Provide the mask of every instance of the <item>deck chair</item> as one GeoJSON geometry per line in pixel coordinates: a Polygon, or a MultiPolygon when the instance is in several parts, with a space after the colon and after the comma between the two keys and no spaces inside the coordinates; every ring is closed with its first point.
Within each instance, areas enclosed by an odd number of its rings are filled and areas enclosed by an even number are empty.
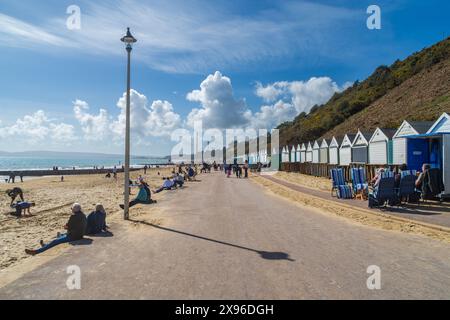
{"type": "Polygon", "coordinates": [[[347,183],[345,180],[343,171],[340,167],[335,169],[331,169],[330,171],[330,175],[332,180],[332,186],[331,195],[340,198],[346,199],[353,198],[353,196],[351,188],[347,183]]]}
{"type": "Polygon", "coordinates": [[[368,193],[368,185],[365,173],[365,169],[362,167],[358,168],[351,168],[352,183],[353,193],[354,193],[356,198],[360,198],[363,201],[368,193]]]}
{"type": "Polygon", "coordinates": [[[397,196],[395,192],[395,177],[391,176],[387,171],[386,176],[382,176],[379,183],[377,188],[373,190],[373,192],[369,194],[369,202],[368,204],[370,208],[379,207],[383,207],[387,203],[391,204],[396,202],[397,196]]]}
{"type": "Polygon", "coordinates": [[[437,168],[432,168],[427,171],[422,186],[421,194],[422,200],[430,200],[439,197],[442,202],[441,194],[444,190],[444,186],[442,176],[442,171],[437,168]]]}
{"type": "Polygon", "coordinates": [[[400,182],[397,193],[400,203],[404,200],[408,202],[418,202],[419,196],[418,198],[415,186],[416,177],[417,176],[409,174],[411,175],[405,175],[401,177],[400,182]]]}

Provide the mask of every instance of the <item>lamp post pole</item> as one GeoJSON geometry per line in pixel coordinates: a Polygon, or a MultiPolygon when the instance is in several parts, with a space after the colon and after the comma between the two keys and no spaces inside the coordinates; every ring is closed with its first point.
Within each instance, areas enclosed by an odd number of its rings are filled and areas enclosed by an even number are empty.
{"type": "Polygon", "coordinates": [[[125,154],[124,177],[124,219],[127,220],[129,219],[129,198],[130,194],[129,190],[130,186],[129,182],[130,180],[130,101],[131,79],[130,72],[131,74],[131,58],[132,44],[137,41],[131,34],[129,28],[128,28],[126,36],[120,40],[126,44],[127,58],[127,86],[126,109],[126,117],[125,140],[125,154]]]}

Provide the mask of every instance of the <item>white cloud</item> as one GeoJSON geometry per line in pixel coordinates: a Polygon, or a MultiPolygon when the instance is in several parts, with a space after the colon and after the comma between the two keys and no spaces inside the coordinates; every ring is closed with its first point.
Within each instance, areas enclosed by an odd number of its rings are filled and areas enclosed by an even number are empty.
{"type": "Polygon", "coordinates": [[[320,105],[325,103],[337,92],[341,92],[352,84],[348,83],[341,87],[329,77],[313,77],[306,81],[297,81],[289,82],[285,81],[277,82],[264,86],[258,82],[256,86],[255,94],[267,102],[273,102],[281,97],[283,101],[289,100],[290,103],[294,106],[298,113],[304,112],[308,113],[314,105],[320,105]]]}
{"type": "Polygon", "coordinates": [[[70,47],[71,45],[70,41],[61,37],[48,32],[44,29],[34,25],[25,22],[10,16],[0,13],[0,41],[8,43],[12,46],[19,46],[28,43],[36,45],[43,45],[41,44],[57,46],[70,47]]]}
{"type": "Polygon", "coordinates": [[[264,128],[269,130],[273,128],[286,121],[291,120],[298,114],[294,106],[290,103],[280,100],[272,105],[265,105],[261,107],[259,111],[251,115],[250,120],[250,126],[254,128],[264,128]]]}
{"type": "Polygon", "coordinates": [[[194,102],[199,102],[202,108],[194,108],[187,117],[187,124],[192,127],[195,121],[203,121],[203,126],[211,128],[229,128],[242,126],[247,124],[248,120],[246,117],[247,108],[244,100],[235,99],[230,78],[224,76],[218,71],[210,75],[200,84],[200,90],[195,90],[187,94],[187,100],[194,102]]]}
{"type": "MultiPolygon", "coordinates": [[[[162,101],[158,100],[153,102],[151,106],[149,105],[147,97],[135,90],[131,90],[130,95],[130,122],[133,133],[141,142],[143,138],[151,136],[161,137],[170,135],[173,130],[181,125],[181,119],[179,115],[173,111],[173,106],[167,101],[162,101]]],[[[123,136],[125,131],[126,94],[125,92],[116,105],[122,110],[116,121],[114,121],[111,127],[114,133],[123,136]]]]}
{"type": "Polygon", "coordinates": [[[360,12],[342,7],[306,2],[288,2],[274,3],[270,9],[261,9],[250,14],[242,13],[231,6],[201,1],[154,1],[150,4],[132,0],[100,1],[80,2],[82,25],[81,30],[71,31],[66,28],[67,15],[45,16],[45,12],[39,12],[38,21],[46,21],[39,25],[2,14],[0,18],[0,45],[13,46],[41,46],[42,50],[59,48],[66,49],[75,49],[87,54],[116,55],[123,55],[123,46],[118,40],[129,24],[138,41],[134,55],[138,59],[159,70],[182,73],[205,72],[212,68],[239,68],[248,63],[288,58],[297,59],[299,54],[305,64],[308,59],[317,59],[326,55],[336,59],[335,49],[343,45],[340,30],[360,22],[360,12]]]}
{"type": "MultiPolygon", "coordinates": [[[[160,137],[169,136],[174,129],[178,128],[181,124],[181,118],[178,114],[174,112],[173,106],[167,101],[156,100],[150,106],[146,96],[133,89],[130,92],[130,121],[132,137],[140,144],[148,144],[148,137],[160,137]]],[[[73,108],[75,117],[78,121],[84,134],[85,139],[89,141],[100,141],[111,140],[121,142],[125,134],[126,93],[116,102],[120,112],[115,118],[109,114],[106,109],[100,109],[98,114],[93,114],[89,113],[89,106],[87,102],[79,100],[75,100],[73,108]]]]}
{"type": "Polygon", "coordinates": [[[63,123],[59,123],[54,120],[49,119],[43,110],[40,110],[31,115],[26,115],[22,118],[17,120],[12,126],[0,127],[0,137],[5,138],[9,138],[13,141],[32,142],[48,141],[61,142],[69,142],[77,139],[74,131],[74,127],[71,125],[63,123]]]}
{"type": "Polygon", "coordinates": [[[75,118],[79,121],[86,140],[99,141],[104,139],[109,136],[109,129],[110,121],[107,110],[101,108],[98,115],[88,114],[89,106],[85,101],[76,100],[73,107],[75,118]]]}

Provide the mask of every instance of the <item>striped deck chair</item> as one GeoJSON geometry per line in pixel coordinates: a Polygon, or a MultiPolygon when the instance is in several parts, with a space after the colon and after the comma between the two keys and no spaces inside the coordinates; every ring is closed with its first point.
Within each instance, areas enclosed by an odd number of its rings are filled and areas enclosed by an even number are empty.
{"type": "Polygon", "coordinates": [[[332,187],[331,194],[332,196],[336,195],[336,197],[342,199],[346,199],[353,198],[352,190],[350,186],[348,186],[346,180],[345,182],[344,174],[343,170],[340,168],[336,168],[338,169],[332,169],[330,170],[330,174],[332,181],[332,187]]]}
{"type": "Polygon", "coordinates": [[[368,194],[368,185],[365,173],[365,169],[362,167],[358,168],[351,168],[352,183],[353,191],[355,195],[356,198],[361,198],[359,199],[364,200],[368,194]]]}
{"type": "Polygon", "coordinates": [[[369,194],[369,202],[368,204],[370,208],[378,207],[382,207],[386,205],[386,203],[392,204],[396,202],[397,196],[395,189],[395,180],[394,173],[387,171],[385,175],[381,177],[378,187],[374,189],[373,193],[369,194]]]}
{"type": "Polygon", "coordinates": [[[403,170],[405,171],[401,171],[400,174],[401,178],[405,177],[406,176],[413,175],[411,176],[416,176],[417,172],[416,170],[403,170]]]}

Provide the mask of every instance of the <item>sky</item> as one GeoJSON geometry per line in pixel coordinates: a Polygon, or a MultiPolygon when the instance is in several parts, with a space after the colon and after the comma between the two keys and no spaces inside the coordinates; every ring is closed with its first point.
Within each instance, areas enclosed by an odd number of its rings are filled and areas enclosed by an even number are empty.
{"type": "Polygon", "coordinates": [[[441,40],[450,35],[450,2],[442,0],[419,1],[413,0],[384,1],[344,0],[301,1],[236,0],[192,1],[167,0],[155,1],[113,0],[104,1],[64,0],[0,0],[0,151],[21,151],[38,150],[122,153],[124,140],[126,73],[126,51],[120,39],[128,26],[138,42],[133,46],[131,76],[132,82],[131,101],[132,153],[139,155],[169,155],[174,142],[170,139],[174,130],[181,128],[191,130],[196,121],[202,121],[204,128],[272,128],[285,121],[291,120],[301,112],[309,112],[312,106],[325,103],[334,93],[342,91],[355,81],[366,79],[380,64],[388,65],[441,40]],[[381,11],[381,29],[368,29],[366,20],[372,15],[366,11],[370,5],[377,5],[381,11]]]}

